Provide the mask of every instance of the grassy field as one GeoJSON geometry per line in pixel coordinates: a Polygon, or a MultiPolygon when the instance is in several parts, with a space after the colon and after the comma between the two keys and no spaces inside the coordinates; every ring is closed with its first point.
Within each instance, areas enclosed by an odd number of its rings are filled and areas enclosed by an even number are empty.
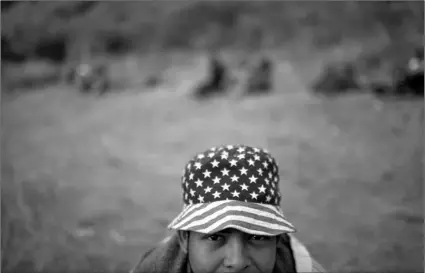
{"type": "MultiPolygon", "coordinates": [[[[202,102],[192,101],[186,91],[203,75],[197,59],[183,63],[179,60],[193,57],[188,55],[176,56],[172,65],[167,64],[170,81],[162,88],[149,92],[136,85],[103,97],[85,96],[68,87],[60,86],[27,93],[12,100],[2,98],[3,163],[13,169],[13,183],[50,183],[56,185],[54,198],[33,201],[37,204],[46,203],[41,212],[61,231],[82,236],[83,226],[96,230],[94,236],[85,235],[83,244],[75,243],[72,250],[60,250],[63,245],[53,231],[40,230],[47,235],[38,246],[27,247],[42,268],[47,263],[60,265],[60,259],[52,254],[62,253],[73,265],[63,262],[69,271],[87,265],[109,268],[127,268],[136,263],[140,255],[166,234],[166,225],[181,210],[180,175],[185,163],[193,155],[211,146],[227,143],[239,143],[262,146],[270,150],[280,164],[283,210],[298,230],[298,236],[329,271],[384,272],[418,272],[423,270],[423,101],[388,101],[381,103],[366,95],[356,95],[328,100],[312,97],[308,90],[308,82],[318,71],[325,55],[297,56],[282,51],[274,58],[278,60],[275,94],[261,97],[243,97],[231,95],[202,102]],[[89,254],[103,259],[86,261],[89,254]]],[[[116,74],[132,80],[148,68],[139,60],[116,65],[116,74]]]]}

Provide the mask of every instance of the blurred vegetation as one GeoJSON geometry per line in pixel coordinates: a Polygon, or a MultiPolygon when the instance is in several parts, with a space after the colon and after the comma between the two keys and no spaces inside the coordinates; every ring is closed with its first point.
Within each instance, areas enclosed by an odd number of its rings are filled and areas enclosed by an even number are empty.
{"type": "MultiPolygon", "coordinates": [[[[124,2],[102,1],[1,1],[1,51],[2,65],[13,63],[10,81],[34,87],[38,81],[46,82],[55,81],[60,77],[56,65],[89,55],[117,56],[135,52],[141,53],[161,50],[192,49],[211,47],[255,49],[261,46],[270,47],[280,47],[293,42],[300,41],[318,49],[333,46],[347,40],[364,39],[377,36],[385,37],[393,52],[401,46],[422,43],[424,28],[424,1],[411,1],[407,2],[387,1],[366,2],[360,1],[323,2],[309,1],[296,2],[280,1],[260,2],[222,1],[140,1],[124,2]]],[[[31,271],[56,272],[81,272],[95,268],[104,272],[117,272],[119,263],[109,257],[92,255],[81,251],[86,245],[69,234],[64,223],[57,223],[50,216],[57,200],[70,195],[59,189],[55,181],[20,181],[14,177],[13,168],[2,161],[2,220],[2,269],[6,272],[27,272],[31,271]]],[[[392,56],[389,52],[385,57],[392,56]]]]}
{"type": "Polygon", "coordinates": [[[129,2],[70,1],[1,1],[2,21],[2,60],[24,61],[33,58],[47,58],[53,61],[61,61],[91,52],[95,54],[119,54],[138,51],[180,48],[192,48],[200,46],[240,47],[259,47],[262,40],[266,46],[281,46],[295,39],[305,38],[316,47],[326,47],[348,39],[355,39],[383,32],[393,41],[402,39],[405,43],[423,34],[423,1],[400,2],[394,1],[358,2],[328,2],[304,1],[299,3],[286,1],[282,2],[200,1],[151,1],[129,2]]]}
{"type": "Polygon", "coordinates": [[[255,50],[264,47],[275,48],[297,43],[310,50],[318,50],[336,45],[348,40],[380,39],[379,50],[384,46],[390,47],[392,52],[407,51],[414,44],[422,43],[423,37],[424,1],[377,1],[373,2],[353,1],[328,1],[324,2],[310,1],[295,2],[285,1],[261,2],[243,1],[139,1],[133,2],[67,1],[1,1],[2,24],[1,49],[3,85],[10,89],[29,86],[40,87],[60,79],[57,64],[100,56],[120,56],[131,53],[143,54],[167,50],[181,50],[223,48],[236,48],[244,50],[255,50]],[[42,75],[34,75],[20,67],[9,70],[5,63],[25,63],[34,59],[48,64],[52,69],[47,69],[42,75]]]}

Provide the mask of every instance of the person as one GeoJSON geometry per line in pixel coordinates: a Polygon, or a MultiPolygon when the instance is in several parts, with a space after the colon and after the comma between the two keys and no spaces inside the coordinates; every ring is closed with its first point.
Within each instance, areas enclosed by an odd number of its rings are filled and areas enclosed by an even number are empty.
{"type": "Polygon", "coordinates": [[[323,267],[312,258],[307,248],[292,235],[296,231],[293,225],[285,216],[280,206],[281,198],[278,164],[267,150],[243,145],[226,145],[206,150],[188,162],[183,172],[181,183],[183,191],[183,211],[167,226],[173,233],[143,255],[136,266],[130,271],[134,273],[223,273],[236,272],[267,273],[290,272],[324,272],[323,267]]]}

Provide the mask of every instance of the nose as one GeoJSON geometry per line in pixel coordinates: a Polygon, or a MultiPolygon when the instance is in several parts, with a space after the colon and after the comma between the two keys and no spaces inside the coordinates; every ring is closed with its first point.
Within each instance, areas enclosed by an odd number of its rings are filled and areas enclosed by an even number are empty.
{"type": "Polygon", "coordinates": [[[246,268],[247,268],[249,264],[249,260],[247,256],[245,244],[242,238],[236,236],[229,239],[224,250],[225,251],[224,266],[229,272],[240,272],[246,268]]]}

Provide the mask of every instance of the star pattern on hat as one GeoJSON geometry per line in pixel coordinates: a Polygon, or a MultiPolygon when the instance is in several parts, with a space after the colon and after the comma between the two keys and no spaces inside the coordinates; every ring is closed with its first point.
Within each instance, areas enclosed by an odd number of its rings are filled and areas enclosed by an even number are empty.
{"type": "Polygon", "coordinates": [[[242,145],[225,145],[227,146],[215,147],[197,155],[188,163],[184,169],[182,178],[183,196],[183,200],[186,205],[224,200],[236,200],[240,201],[261,203],[275,205],[279,205],[281,200],[281,196],[279,188],[279,176],[277,163],[265,149],[254,148],[242,145]]]}

